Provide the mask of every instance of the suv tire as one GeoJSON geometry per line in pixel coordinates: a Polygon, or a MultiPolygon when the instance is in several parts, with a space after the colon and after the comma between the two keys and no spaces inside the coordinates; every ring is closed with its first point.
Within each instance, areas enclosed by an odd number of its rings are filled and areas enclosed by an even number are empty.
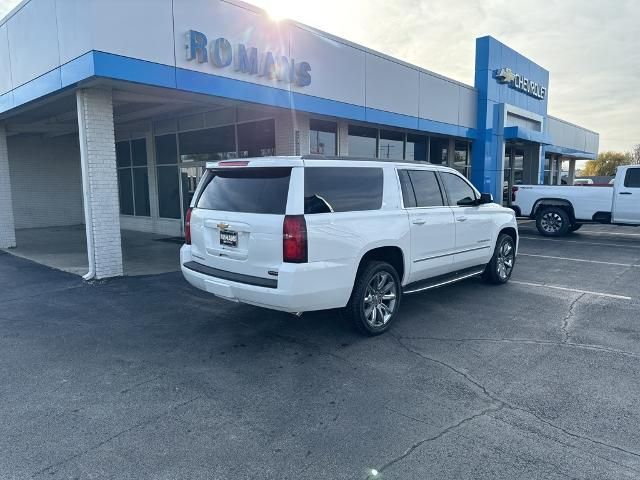
{"type": "Polygon", "coordinates": [[[402,286],[396,269],[389,263],[381,261],[372,261],[359,267],[350,299],[344,310],[345,315],[361,333],[371,336],[379,335],[387,330],[397,315],[402,297],[402,286]]]}
{"type": "Polygon", "coordinates": [[[515,264],[516,256],[515,242],[511,236],[506,234],[500,234],[495,247],[494,253],[490,261],[486,266],[482,276],[483,279],[489,283],[496,284],[505,284],[510,278],[515,264]]]}
{"type": "Polygon", "coordinates": [[[552,206],[541,208],[536,215],[536,227],[541,235],[551,237],[559,237],[567,234],[571,225],[571,220],[566,210],[560,207],[552,206]]]}

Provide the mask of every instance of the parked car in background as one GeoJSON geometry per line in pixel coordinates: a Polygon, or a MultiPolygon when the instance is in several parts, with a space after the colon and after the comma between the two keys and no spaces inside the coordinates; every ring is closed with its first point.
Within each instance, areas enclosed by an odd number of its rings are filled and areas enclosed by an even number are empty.
{"type": "Polygon", "coordinates": [[[578,186],[581,185],[593,185],[594,183],[592,179],[582,178],[575,178],[573,184],[578,186]]]}
{"type": "Polygon", "coordinates": [[[518,236],[514,212],[494,203],[490,195],[480,193],[456,170],[428,164],[330,158],[307,156],[261,158],[210,163],[197,189],[186,218],[186,243],[181,250],[181,265],[184,276],[193,286],[225,299],[293,313],[336,308],[341,308],[362,332],[373,335],[385,332],[396,317],[403,295],[423,291],[475,276],[481,276],[490,283],[501,284],[509,280],[515,264],[518,236]]]}
{"type": "Polygon", "coordinates": [[[600,186],[564,186],[520,185],[513,188],[513,202],[512,206],[518,215],[535,219],[538,231],[545,236],[561,236],[579,229],[583,223],[591,222],[640,226],[640,166],[624,166],[618,168],[613,187],[608,185],[600,186]]]}

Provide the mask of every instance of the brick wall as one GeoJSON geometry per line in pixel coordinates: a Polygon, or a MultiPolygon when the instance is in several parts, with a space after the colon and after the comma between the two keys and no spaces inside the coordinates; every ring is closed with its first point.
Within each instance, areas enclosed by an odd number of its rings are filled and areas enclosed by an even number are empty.
{"type": "Polygon", "coordinates": [[[80,141],[86,144],[86,161],[88,180],[89,210],[91,214],[91,224],[87,227],[92,229],[93,237],[96,278],[104,278],[123,275],[118,189],[116,163],[112,97],[111,91],[95,88],[77,91],[78,104],[82,107],[78,113],[80,126],[84,123],[84,129],[80,133],[80,141]]]}
{"type": "Polygon", "coordinates": [[[31,228],[72,225],[84,223],[79,145],[77,134],[51,138],[33,135],[21,135],[8,137],[9,162],[11,174],[11,182],[16,228],[31,228]]]}
{"type": "Polygon", "coordinates": [[[0,248],[16,247],[16,243],[14,223],[14,217],[10,177],[10,167],[8,157],[8,151],[4,126],[0,125],[0,248]]]}

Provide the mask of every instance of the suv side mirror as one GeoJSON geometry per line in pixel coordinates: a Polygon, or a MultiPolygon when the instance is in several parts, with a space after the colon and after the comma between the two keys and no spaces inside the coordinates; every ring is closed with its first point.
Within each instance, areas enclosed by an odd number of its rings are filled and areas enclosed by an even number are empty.
{"type": "Polygon", "coordinates": [[[479,204],[485,204],[492,203],[494,202],[492,194],[488,193],[482,193],[479,200],[479,204]]]}

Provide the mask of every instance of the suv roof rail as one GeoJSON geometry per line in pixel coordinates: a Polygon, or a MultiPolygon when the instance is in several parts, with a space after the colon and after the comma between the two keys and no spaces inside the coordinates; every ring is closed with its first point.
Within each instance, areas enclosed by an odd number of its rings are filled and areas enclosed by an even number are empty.
{"type": "Polygon", "coordinates": [[[335,160],[358,161],[383,162],[394,163],[422,164],[427,165],[439,166],[425,161],[403,160],[390,159],[367,157],[338,156],[334,156],[318,154],[309,154],[301,156],[301,160],[335,160]]]}

